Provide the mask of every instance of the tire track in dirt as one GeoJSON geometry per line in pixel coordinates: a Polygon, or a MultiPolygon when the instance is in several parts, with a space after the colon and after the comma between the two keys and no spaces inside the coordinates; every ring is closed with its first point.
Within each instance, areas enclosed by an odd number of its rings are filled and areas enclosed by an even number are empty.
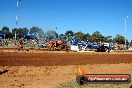
{"type": "Polygon", "coordinates": [[[127,63],[132,63],[132,54],[130,53],[123,53],[125,54],[121,53],[85,53],[69,52],[63,52],[63,53],[49,51],[45,51],[45,52],[38,53],[37,51],[37,53],[23,52],[0,52],[0,65],[3,66],[15,66],[13,65],[18,66],[56,66],[73,65],[78,65],[95,64],[106,64],[106,63],[110,64],[127,63]]]}

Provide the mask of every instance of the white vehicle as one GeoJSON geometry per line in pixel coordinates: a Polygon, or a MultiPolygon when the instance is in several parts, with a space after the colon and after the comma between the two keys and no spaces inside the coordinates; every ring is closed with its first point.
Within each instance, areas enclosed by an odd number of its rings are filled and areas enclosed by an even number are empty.
{"type": "Polygon", "coordinates": [[[109,47],[111,45],[108,43],[104,43],[104,47],[105,46],[109,47]]]}
{"type": "Polygon", "coordinates": [[[132,50],[132,48],[127,49],[130,50],[132,50]]]}

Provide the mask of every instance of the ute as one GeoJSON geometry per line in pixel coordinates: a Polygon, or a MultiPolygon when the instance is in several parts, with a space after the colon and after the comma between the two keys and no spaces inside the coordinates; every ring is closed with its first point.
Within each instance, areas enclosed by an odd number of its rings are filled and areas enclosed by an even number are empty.
{"type": "Polygon", "coordinates": [[[71,50],[76,51],[78,50],[81,51],[90,51],[103,52],[111,52],[112,51],[112,47],[108,44],[110,43],[87,43],[83,41],[79,42],[75,40],[73,40],[71,48],[71,50]],[[72,49],[72,47],[73,47],[73,48],[72,49]],[[74,50],[74,49],[75,49],[76,50],[74,50]]]}

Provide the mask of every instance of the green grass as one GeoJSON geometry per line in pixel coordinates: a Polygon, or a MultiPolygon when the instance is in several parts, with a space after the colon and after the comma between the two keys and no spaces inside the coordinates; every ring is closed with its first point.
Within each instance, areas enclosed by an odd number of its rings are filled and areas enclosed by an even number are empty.
{"type": "MultiPolygon", "coordinates": [[[[77,81],[70,81],[72,82],[63,83],[56,87],[59,88],[130,88],[130,86],[132,86],[132,81],[131,83],[123,84],[88,84],[88,83],[82,86],[80,86],[75,82],[77,81]]],[[[132,87],[131,87],[131,88],[132,88],[132,87]]]]}

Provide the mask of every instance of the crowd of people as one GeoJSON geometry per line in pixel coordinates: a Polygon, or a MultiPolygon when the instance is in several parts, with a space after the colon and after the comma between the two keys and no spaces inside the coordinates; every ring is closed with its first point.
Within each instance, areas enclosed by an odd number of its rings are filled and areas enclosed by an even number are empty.
{"type": "MultiPolygon", "coordinates": [[[[17,47],[19,51],[23,51],[25,47],[34,48],[38,47],[39,48],[48,48],[46,47],[50,46],[50,41],[46,41],[42,39],[41,40],[29,39],[28,39],[21,38],[16,40],[10,39],[5,39],[7,40],[3,39],[0,39],[0,46],[3,47],[13,47],[11,48],[16,47],[17,47]]],[[[69,41],[68,46],[73,45],[78,45],[76,44],[80,45],[78,44],[82,45],[86,45],[87,43],[87,47],[90,48],[96,47],[100,45],[99,44],[101,45],[99,46],[103,46],[105,44],[109,44],[107,45],[105,45],[105,47],[106,46],[110,47],[109,46],[114,49],[114,50],[121,49],[121,50],[126,49],[123,47],[126,47],[122,44],[120,45],[116,43],[104,43],[99,42],[101,43],[93,42],[94,43],[89,42],[85,41],[87,42],[82,41],[84,42],[80,41],[80,42],[76,40],[71,41],[73,42],[69,41]]],[[[132,46],[130,45],[128,45],[127,48],[128,50],[132,50],[132,46]]]]}

